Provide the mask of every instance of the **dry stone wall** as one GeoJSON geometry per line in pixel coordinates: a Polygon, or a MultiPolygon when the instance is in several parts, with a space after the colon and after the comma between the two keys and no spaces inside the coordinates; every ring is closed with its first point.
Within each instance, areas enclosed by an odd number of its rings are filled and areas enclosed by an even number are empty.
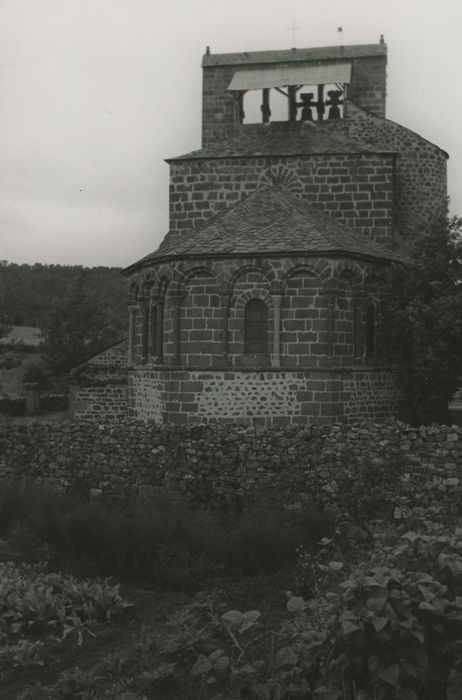
{"type": "Polygon", "coordinates": [[[355,493],[364,500],[368,488],[378,488],[381,481],[399,485],[400,479],[415,484],[416,493],[448,488],[462,490],[462,427],[436,426],[415,429],[401,423],[339,425],[302,427],[247,428],[242,426],[224,426],[164,427],[127,420],[106,424],[95,421],[56,423],[33,422],[0,426],[0,477],[48,486],[60,492],[117,498],[150,496],[160,489],[168,489],[196,503],[215,507],[236,506],[245,508],[266,501],[294,508],[327,500],[355,499],[355,493]]]}

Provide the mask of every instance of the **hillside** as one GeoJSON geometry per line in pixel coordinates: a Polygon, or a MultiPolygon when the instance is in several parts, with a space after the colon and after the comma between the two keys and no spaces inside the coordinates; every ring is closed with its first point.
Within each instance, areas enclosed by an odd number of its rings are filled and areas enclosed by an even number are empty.
{"type": "Polygon", "coordinates": [[[98,300],[100,304],[105,310],[107,324],[119,329],[123,335],[126,323],[126,282],[120,273],[122,269],[101,267],[90,268],[78,266],[46,265],[39,263],[32,265],[0,261],[0,321],[9,325],[43,327],[50,311],[59,299],[64,299],[79,281],[87,293],[98,300]]]}

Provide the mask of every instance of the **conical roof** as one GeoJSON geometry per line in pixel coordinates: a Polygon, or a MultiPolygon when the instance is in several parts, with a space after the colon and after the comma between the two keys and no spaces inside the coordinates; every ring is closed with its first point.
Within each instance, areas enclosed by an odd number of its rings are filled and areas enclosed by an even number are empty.
{"type": "Polygon", "coordinates": [[[151,262],[159,262],[171,258],[215,256],[224,257],[263,254],[335,254],[405,263],[406,258],[347,226],[342,222],[327,215],[281,188],[273,186],[263,186],[228,209],[214,216],[197,229],[180,235],[169,233],[158,250],[129,267],[127,272],[151,262]]]}

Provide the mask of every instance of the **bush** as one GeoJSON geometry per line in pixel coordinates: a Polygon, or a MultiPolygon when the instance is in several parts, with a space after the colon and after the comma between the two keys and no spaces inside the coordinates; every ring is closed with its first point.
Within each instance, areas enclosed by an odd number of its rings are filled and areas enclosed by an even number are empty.
{"type": "Polygon", "coordinates": [[[331,529],[331,525],[316,512],[286,513],[267,509],[236,516],[217,514],[194,508],[183,501],[163,493],[147,502],[112,505],[82,500],[72,500],[41,488],[22,488],[17,484],[6,487],[0,497],[0,536],[12,538],[12,544],[32,558],[42,544],[47,543],[52,549],[85,559],[96,569],[94,573],[182,586],[215,574],[229,573],[253,575],[275,571],[296,560],[298,548],[303,545],[308,548],[331,529]]]}
{"type": "Polygon", "coordinates": [[[418,530],[378,538],[369,561],[356,565],[346,580],[337,566],[337,589],[306,603],[301,597],[291,596],[288,600],[286,621],[278,625],[265,620],[258,610],[230,610],[213,596],[187,606],[170,619],[170,633],[161,641],[160,666],[164,671],[152,688],[160,692],[170,685],[171,697],[183,697],[181,689],[188,679],[198,698],[222,697],[276,700],[280,698],[328,700],[459,700],[462,686],[461,640],[462,634],[462,529],[452,531],[427,523],[418,530]]]}
{"type": "Polygon", "coordinates": [[[20,366],[22,361],[20,357],[17,352],[11,351],[0,353],[0,369],[4,369],[8,370],[13,369],[20,366]]]}
{"type": "Polygon", "coordinates": [[[414,263],[408,268],[401,267],[395,270],[393,298],[389,309],[390,315],[391,344],[397,352],[403,369],[402,386],[409,408],[409,420],[415,424],[427,424],[433,421],[448,422],[448,405],[459,384],[462,373],[462,358],[460,350],[462,342],[462,219],[457,218],[449,219],[439,212],[426,231],[422,231],[416,237],[410,252],[414,263]]]}
{"type": "Polygon", "coordinates": [[[12,399],[8,398],[2,398],[0,401],[0,414],[4,415],[13,416],[21,416],[25,414],[25,399],[21,398],[12,399]]]}
{"type": "Polygon", "coordinates": [[[57,573],[49,573],[41,566],[20,565],[10,562],[0,563],[0,680],[5,680],[12,669],[20,668],[24,671],[33,666],[42,666],[54,657],[57,645],[62,646],[65,641],[81,646],[86,636],[95,637],[95,631],[100,623],[108,622],[114,614],[122,612],[128,606],[121,598],[118,585],[100,581],[83,580],[57,573]]]}
{"type": "Polygon", "coordinates": [[[32,359],[27,361],[24,366],[23,383],[37,383],[39,391],[44,391],[50,389],[52,385],[52,372],[47,362],[40,358],[38,359],[32,359]]]}

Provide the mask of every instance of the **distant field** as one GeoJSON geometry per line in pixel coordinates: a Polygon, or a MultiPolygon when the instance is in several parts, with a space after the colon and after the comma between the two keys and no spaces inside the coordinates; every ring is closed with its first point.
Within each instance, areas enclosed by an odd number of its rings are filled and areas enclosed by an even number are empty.
{"type": "Polygon", "coordinates": [[[37,347],[42,342],[43,338],[40,329],[33,326],[12,326],[9,334],[0,339],[0,345],[4,345],[12,343],[22,342],[27,346],[32,346],[37,347]]]}

